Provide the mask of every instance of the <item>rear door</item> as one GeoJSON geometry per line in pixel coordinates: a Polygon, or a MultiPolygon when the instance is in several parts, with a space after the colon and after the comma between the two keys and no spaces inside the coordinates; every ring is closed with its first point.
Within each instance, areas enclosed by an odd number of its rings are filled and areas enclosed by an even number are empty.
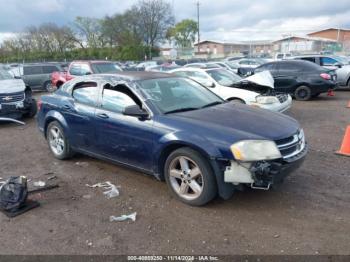
{"type": "Polygon", "coordinates": [[[95,113],[97,103],[98,105],[99,98],[100,88],[97,82],[91,81],[87,82],[78,82],[74,84],[72,88],[72,92],[70,97],[62,98],[61,108],[61,112],[64,116],[68,125],[69,129],[69,133],[70,141],[73,147],[83,150],[92,152],[94,149],[95,140],[94,139],[94,124],[93,124],[95,113]]]}
{"type": "Polygon", "coordinates": [[[136,117],[123,115],[123,111],[127,106],[136,105],[141,106],[142,104],[132,91],[124,84],[113,86],[107,84],[103,87],[101,105],[97,108],[95,116],[96,136],[96,145],[98,153],[113,160],[142,169],[152,171],[153,147],[153,119],[141,119],[136,117]]]}
{"type": "Polygon", "coordinates": [[[297,84],[298,72],[299,74],[300,69],[295,63],[289,62],[284,62],[280,61],[282,62],[276,63],[276,69],[273,75],[275,82],[275,90],[279,92],[289,93],[293,93],[295,88],[297,84]]]}

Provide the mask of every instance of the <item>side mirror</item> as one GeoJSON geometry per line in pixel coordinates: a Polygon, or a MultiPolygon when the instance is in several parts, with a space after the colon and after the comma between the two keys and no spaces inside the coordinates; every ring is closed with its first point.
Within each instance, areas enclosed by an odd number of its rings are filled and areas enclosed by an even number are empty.
{"type": "Polygon", "coordinates": [[[85,75],[91,75],[93,73],[89,72],[86,72],[85,75]]]}
{"type": "Polygon", "coordinates": [[[146,111],[142,109],[137,105],[131,105],[133,106],[129,106],[124,109],[123,114],[128,116],[132,116],[142,118],[147,118],[149,117],[149,113],[146,111]]]}
{"type": "Polygon", "coordinates": [[[339,63],[335,63],[334,66],[340,68],[342,68],[343,65],[342,64],[338,62],[339,63]]]}
{"type": "Polygon", "coordinates": [[[22,79],[21,76],[14,76],[14,79],[22,79]]]}
{"type": "Polygon", "coordinates": [[[214,88],[215,87],[215,83],[211,81],[207,81],[203,82],[203,85],[209,88],[214,88]]]}

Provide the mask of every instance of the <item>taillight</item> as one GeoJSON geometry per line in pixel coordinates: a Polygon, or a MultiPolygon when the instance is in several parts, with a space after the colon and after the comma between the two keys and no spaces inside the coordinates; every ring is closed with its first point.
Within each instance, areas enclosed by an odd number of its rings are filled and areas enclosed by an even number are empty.
{"type": "Polygon", "coordinates": [[[331,76],[329,74],[325,73],[321,73],[320,75],[323,79],[327,80],[331,80],[331,76]]]}
{"type": "Polygon", "coordinates": [[[38,111],[41,109],[42,103],[41,99],[40,98],[37,102],[37,107],[38,111]]]}

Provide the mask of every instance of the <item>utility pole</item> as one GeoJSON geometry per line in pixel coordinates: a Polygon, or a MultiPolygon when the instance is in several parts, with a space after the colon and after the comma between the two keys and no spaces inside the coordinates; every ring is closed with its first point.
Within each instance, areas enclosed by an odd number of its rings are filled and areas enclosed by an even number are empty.
{"type": "Polygon", "coordinates": [[[199,8],[200,4],[199,0],[198,0],[196,4],[197,6],[197,39],[198,39],[197,43],[198,53],[200,52],[199,41],[200,43],[200,26],[199,21],[200,23],[199,18],[199,8]]]}

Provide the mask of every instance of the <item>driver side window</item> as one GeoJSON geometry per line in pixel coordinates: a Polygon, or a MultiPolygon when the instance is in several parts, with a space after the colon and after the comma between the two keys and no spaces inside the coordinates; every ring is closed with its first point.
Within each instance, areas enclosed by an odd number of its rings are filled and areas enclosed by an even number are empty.
{"type": "Polygon", "coordinates": [[[134,105],[138,105],[141,109],[141,103],[137,97],[124,85],[122,85],[112,86],[108,84],[104,86],[102,98],[102,108],[109,111],[117,113],[122,113],[126,107],[134,105]]]}

